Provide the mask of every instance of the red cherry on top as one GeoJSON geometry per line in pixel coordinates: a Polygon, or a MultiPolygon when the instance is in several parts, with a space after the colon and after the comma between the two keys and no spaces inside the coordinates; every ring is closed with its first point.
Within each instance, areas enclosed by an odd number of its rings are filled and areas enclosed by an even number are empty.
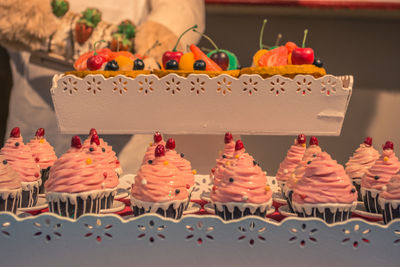
{"type": "Polygon", "coordinates": [[[16,127],[12,129],[10,135],[10,137],[15,137],[13,138],[20,137],[20,128],[18,127],[16,127]]]}
{"type": "Polygon", "coordinates": [[[372,138],[368,136],[368,137],[365,138],[364,143],[365,144],[369,146],[372,146],[372,138]]]}
{"type": "Polygon", "coordinates": [[[157,143],[161,141],[162,141],[162,136],[160,132],[156,132],[155,131],[154,136],[153,138],[155,143],[157,143]]]}
{"type": "Polygon", "coordinates": [[[233,137],[231,133],[230,132],[226,132],[225,135],[224,139],[224,143],[226,144],[230,143],[233,139],[233,137]]]}
{"type": "Polygon", "coordinates": [[[314,52],[312,48],[295,48],[292,53],[291,58],[293,66],[294,65],[313,64],[314,60],[314,52]]]}
{"type": "Polygon", "coordinates": [[[387,150],[391,149],[392,150],[394,149],[394,145],[393,142],[389,141],[385,141],[387,142],[383,145],[383,150],[387,150]]]}
{"type": "Polygon", "coordinates": [[[235,147],[235,151],[240,151],[238,150],[244,149],[244,145],[242,141],[240,139],[236,141],[235,147]]]}
{"type": "Polygon", "coordinates": [[[155,150],[155,157],[160,157],[165,156],[165,148],[164,146],[160,144],[160,145],[157,146],[155,150]]]}
{"type": "Polygon", "coordinates": [[[44,128],[38,128],[36,132],[35,136],[40,138],[44,137],[45,133],[45,132],[44,128]]]}
{"type": "Polygon", "coordinates": [[[98,55],[94,55],[90,57],[89,57],[87,61],[87,68],[90,70],[99,70],[102,66],[103,64],[107,62],[106,58],[102,56],[98,55]]]}
{"type": "Polygon", "coordinates": [[[298,144],[305,144],[306,142],[306,136],[303,134],[299,134],[297,140],[298,144]]]}
{"type": "Polygon", "coordinates": [[[95,128],[91,128],[90,133],[89,131],[89,135],[90,137],[96,134],[97,135],[98,135],[97,130],[95,128]]]}
{"type": "Polygon", "coordinates": [[[100,144],[99,138],[97,134],[93,134],[95,135],[92,135],[90,142],[90,144],[93,144],[94,143],[99,146],[100,144]]]}
{"type": "Polygon", "coordinates": [[[73,138],[72,136],[71,143],[71,147],[77,148],[80,149],[82,147],[81,140],[79,136],[74,136],[73,138]]]}
{"type": "Polygon", "coordinates": [[[175,141],[173,138],[169,138],[167,141],[166,146],[166,148],[171,150],[175,149],[176,146],[175,141]]]}
{"type": "Polygon", "coordinates": [[[319,145],[319,143],[317,137],[313,136],[310,138],[309,145],[319,145]]]}

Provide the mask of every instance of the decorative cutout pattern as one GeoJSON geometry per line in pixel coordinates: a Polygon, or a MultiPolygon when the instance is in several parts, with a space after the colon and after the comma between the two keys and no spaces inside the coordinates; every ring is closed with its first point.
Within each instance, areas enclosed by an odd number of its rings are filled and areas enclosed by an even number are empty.
{"type": "Polygon", "coordinates": [[[157,240],[162,240],[166,239],[166,235],[164,235],[163,231],[167,228],[166,225],[162,224],[157,224],[154,220],[150,219],[147,225],[140,225],[142,224],[137,225],[138,228],[141,233],[137,236],[137,239],[143,240],[148,239],[148,240],[151,244],[155,242],[157,240]]]}
{"type": "Polygon", "coordinates": [[[167,86],[166,91],[172,93],[174,95],[175,93],[179,93],[181,91],[180,84],[181,86],[181,81],[176,78],[177,77],[173,77],[169,80],[166,80],[165,83],[167,86]]]}
{"type": "Polygon", "coordinates": [[[238,230],[240,234],[237,239],[239,241],[244,241],[248,242],[251,247],[255,245],[255,241],[257,240],[260,242],[265,242],[266,240],[265,234],[267,229],[266,226],[261,226],[257,225],[255,221],[251,221],[249,222],[248,227],[242,226],[238,226],[238,230]]]}
{"type": "Polygon", "coordinates": [[[301,93],[304,97],[307,93],[311,93],[312,91],[311,87],[312,83],[312,81],[311,77],[305,76],[296,76],[295,79],[297,86],[296,92],[299,93],[301,93]]]}
{"type": "Polygon", "coordinates": [[[78,89],[77,86],[78,82],[77,80],[72,78],[73,77],[68,77],[62,81],[63,91],[69,93],[67,94],[71,95],[79,90],[78,89]]]}
{"type": "Polygon", "coordinates": [[[34,222],[33,225],[36,230],[33,234],[33,237],[36,238],[43,237],[46,242],[50,242],[52,239],[57,238],[61,238],[62,236],[60,232],[59,231],[61,227],[61,224],[59,223],[52,224],[50,218],[45,218],[43,225],[38,222],[34,222]]]}
{"type": "Polygon", "coordinates": [[[113,237],[111,232],[110,234],[110,231],[113,226],[112,224],[108,224],[103,226],[101,219],[97,219],[94,225],[89,224],[85,222],[84,227],[86,228],[87,232],[84,236],[84,238],[94,238],[99,243],[103,242],[103,238],[112,239],[113,237]]]}
{"type": "Polygon", "coordinates": [[[102,91],[102,80],[100,77],[96,76],[87,76],[86,78],[87,91],[92,93],[94,95],[97,93],[102,91]]]}
{"type": "Polygon", "coordinates": [[[148,78],[144,76],[140,76],[142,77],[137,77],[138,82],[139,86],[139,92],[144,92],[142,93],[146,94],[146,95],[154,90],[154,81],[149,78],[148,78]]]}
{"type": "Polygon", "coordinates": [[[249,77],[246,78],[248,79],[243,80],[243,92],[247,92],[250,96],[254,93],[258,92],[259,80],[258,82],[255,78],[249,77]]]}
{"type": "Polygon", "coordinates": [[[283,93],[285,92],[285,88],[286,82],[281,76],[273,76],[269,82],[270,88],[270,90],[269,88],[270,93],[275,93],[276,97],[277,96],[281,93],[283,93]]]}
{"type": "Polygon", "coordinates": [[[11,224],[11,223],[7,221],[8,222],[3,222],[1,225],[1,234],[6,237],[9,237],[11,235],[8,229],[9,226],[10,228],[11,224]]]}
{"type": "Polygon", "coordinates": [[[206,227],[203,222],[204,221],[199,221],[194,225],[186,225],[186,230],[188,231],[188,235],[186,236],[186,240],[195,240],[196,243],[200,246],[202,245],[204,241],[208,240],[209,241],[213,241],[214,239],[213,232],[215,228],[211,226],[206,227]]]}
{"type": "Polygon", "coordinates": [[[205,86],[206,82],[204,78],[205,77],[194,77],[194,78],[190,77],[190,85],[190,91],[196,93],[198,96],[200,93],[204,93],[206,91],[205,86]]]}
{"type": "Polygon", "coordinates": [[[371,228],[361,228],[359,224],[355,224],[354,227],[350,228],[343,228],[342,230],[344,234],[344,238],[342,239],[342,243],[343,245],[352,244],[353,249],[358,249],[360,244],[369,245],[371,242],[369,238],[368,237],[371,232],[371,228]]]}
{"type": "Polygon", "coordinates": [[[318,229],[314,228],[313,228],[309,230],[306,223],[302,223],[300,227],[294,227],[290,229],[290,231],[293,236],[288,239],[289,243],[295,243],[299,242],[300,247],[305,247],[307,243],[316,244],[318,241],[315,235],[318,231],[318,229]]]}
{"type": "Polygon", "coordinates": [[[217,83],[217,93],[222,93],[224,95],[231,92],[232,81],[228,80],[226,77],[222,77],[222,78],[217,80],[216,85],[217,83]]]}
{"type": "Polygon", "coordinates": [[[113,89],[114,92],[118,92],[121,95],[126,92],[128,91],[128,82],[125,78],[121,77],[115,78],[112,82],[114,88],[113,89]]]}
{"type": "Polygon", "coordinates": [[[322,82],[321,80],[322,89],[321,87],[321,92],[322,94],[326,94],[328,96],[333,93],[336,93],[339,82],[337,80],[330,76],[326,76],[328,77],[323,77],[322,82]]]}

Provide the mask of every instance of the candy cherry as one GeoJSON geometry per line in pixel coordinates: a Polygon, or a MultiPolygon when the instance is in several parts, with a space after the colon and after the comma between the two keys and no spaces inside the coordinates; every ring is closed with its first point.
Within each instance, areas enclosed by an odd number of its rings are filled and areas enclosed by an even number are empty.
{"type": "Polygon", "coordinates": [[[297,140],[298,144],[305,144],[306,142],[306,136],[303,134],[299,134],[297,140]]]}
{"type": "Polygon", "coordinates": [[[310,138],[309,145],[319,145],[319,143],[317,137],[313,136],[310,138]]]}
{"type": "Polygon", "coordinates": [[[99,146],[100,145],[100,141],[98,136],[99,135],[95,134],[91,137],[90,144],[96,143],[95,144],[99,146]]]}
{"type": "Polygon", "coordinates": [[[94,45],[94,52],[93,56],[89,57],[87,61],[87,68],[90,70],[99,70],[103,65],[103,64],[107,62],[107,60],[106,58],[102,56],[97,54],[96,50],[99,43],[104,42],[104,40],[103,40],[96,42],[94,45]]]}
{"type": "Polygon", "coordinates": [[[390,141],[386,141],[386,142],[383,147],[383,150],[390,150],[388,149],[393,150],[394,148],[394,146],[392,142],[390,141]]]}
{"type": "Polygon", "coordinates": [[[10,135],[10,137],[14,137],[15,138],[20,137],[20,128],[18,127],[16,127],[12,129],[10,135]]]}
{"type": "Polygon", "coordinates": [[[173,138],[169,138],[167,141],[166,146],[166,148],[171,150],[175,149],[176,146],[175,141],[173,138]]]}
{"type": "Polygon", "coordinates": [[[81,140],[79,136],[74,136],[73,138],[72,136],[71,143],[71,147],[78,148],[78,149],[82,148],[81,140]]]}
{"type": "Polygon", "coordinates": [[[231,133],[230,132],[226,132],[225,135],[224,139],[224,143],[226,144],[230,143],[233,139],[233,137],[231,133]]]}
{"type": "Polygon", "coordinates": [[[154,142],[157,143],[161,141],[162,141],[162,136],[160,132],[155,132],[153,138],[154,142]]]}
{"type": "Polygon", "coordinates": [[[38,128],[35,134],[35,136],[39,138],[43,138],[45,134],[45,132],[44,128],[38,128]]]}
{"type": "Polygon", "coordinates": [[[243,143],[240,139],[236,141],[235,147],[235,151],[238,151],[244,148],[244,144],[243,143]]]}
{"type": "Polygon", "coordinates": [[[293,50],[291,58],[292,64],[296,65],[309,64],[313,64],[314,60],[314,52],[312,48],[305,48],[305,42],[308,31],[307,28],[304,32],[304,36],[302,46],[301,48],[296,48],[293,50]]]}
{"type": "Polygon", "coordinates": [[[172,51],[167,51],[163,54],[162,59],[162,63],[164,68],[166,68],[166,63],[171,60],[174,60],[179,63],[180,59],[183,54],[182,52],[178,51],[177,52],[177,47],[181,38],[182,38],[184,34],[185,34],[189,31],[198,27],[199,26],[195,25],[191,27],[183,32],[179,37],[172,51]]]}
{"type": "Polygon", "coordinates": [[[91,128],[90,133],[89,131],[89,135],[90,137],[96,134],[97,135],[98,135],[97,130],[95,128],[91,128]]]}
{"type": "Polygon", "coordinates": [[[372,146],[372,138],[368,136],[368,137],[365,138],[364,143],[365,144],[369,146],[372,146]]]}
{"type": "Polygon", "coordinates": [[[155,150],[155,156],[156,158],[159,157],[165,156],[165,148],[164,146],[160,144],[160,145],[157,146],[155,150]]]}

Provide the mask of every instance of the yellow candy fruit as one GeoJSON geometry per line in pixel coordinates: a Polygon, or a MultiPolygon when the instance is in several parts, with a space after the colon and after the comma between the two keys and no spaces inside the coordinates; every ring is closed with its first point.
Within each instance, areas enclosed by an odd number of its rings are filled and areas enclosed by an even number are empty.
{"type": "Polygon", "coordinates": [[[386,155],[383,160],[384,160],[386,163],[389,159],[386,155]]]}
{"type": "Polygon", "coordinates": [[[179,61],[179,70],[184,70],[193,71],[193,66],[195,61],[194,56],[194,55],[192,52],[188,52],[181,56],[180,60],[179,61]]]}
{"type": "Polygon", "coordinates": [[[88,165],[92,164],[92,159],[91,158],[87,158],[86,161],[87,166],[88,165]]]}
{"type": "Polygon", "coordinates": [[[261,57],[266,53],[269,51],[265,49],[260,49],[262,50],[259,50],[254,54],[253,59],[253,65],[257,67],[259,67],[259,66],[258,62],[261,57]]]}
{"type": "Polygon", "coordinates": [[[164,165],[168,165],[170,163],[168,161],[164,161],[163,163],[164,165]]]}
{"type": "Polygon", "coordinates": [[[39,143],[44,143],[44,139],[41,139],[40,138],[39,143]]]}
{"type": "Polygon", "coordinates": [[[121,71],[128,71],[133,70],[133,60],[127,57],[123,56],[119,56],[115,58],[115,60],[118,64],[120,72],[121,71]]]}
{"type": "Polygon", "coordinates": [[[292,58],[292,52],[288,53],[288,65],[292,65],[292,61],[291,56],[292,58]]]}
{"type": "Polygon", "coordinates": [[[193,175],[196,175],[197,173],[197,172],[194,168],[192,171],[193,175]]]}

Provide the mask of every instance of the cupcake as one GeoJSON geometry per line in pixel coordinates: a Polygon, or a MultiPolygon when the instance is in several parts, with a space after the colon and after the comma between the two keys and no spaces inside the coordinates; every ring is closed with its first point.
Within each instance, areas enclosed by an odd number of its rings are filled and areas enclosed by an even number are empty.
{"type": "Polygon", "coordinates": [[[361,190],[360,192],[361,182],[361,178],[370,167],[372,167],[375,162],[379,157],[379,153],[372,145],[372,137],[366,137],[364,141],[356,150],[353,155],[346,164],[345,170],[348,175],[352,181],[358,193],[358,201],[362,201],[361,190]]]}
{"type": "Polygon", "coordinates": [[[35,137],[31,139],[27,145],[31,150],[36,163],[40,166],[41,172],[41,179],[42,183],[39,189],[39,193],[42,194],[44,193],[44,183],[48,178],[49,172],[51,167],[54,163],[57,157],[53,148],[47,141],[44,136],[46,131],[42,128],[39,128],[36,132],[35,137]]]}
{"type": "MultiPolygon", "coordinates": [[[[121,167],[120,163],[117,157],[116,158],[116,154],[113,150],[111,146],[105,141],[101,138],[99,138],[100,144],[101,147],[105,149],[105,153],[107,154],[109,163],[113,165],[114,165],[115,171],[119,177],[121,176],[123,171],[121,167]]],[[[89,134],[88,138],[84,141],[83,148],[84,149],[89,149],[89,148],[91,144],[91,139],[93,135],[98,135],[96,129],[92,128],[89,133],[89,134]]]]}
{"type": "Polygon", "coordinates": [[[383,187],[379,197],[379,203],[382,211],[384,223],[387,224],[392,220],[400,217],[400,173],[397,173],[392,177],[387,185],[383,187]]]}
{"type": "Polygon", "coordinates": [[[16,213],[18,207],[21,199],[22,193],[20,178],[19,179],[20,175],[16,172],[14,170],[8,162],[3,156],[0,156],[0,212],[5,211],[16,213]]]}
{"type": "Polygon", "coordinates": [[[253,215],[259,216],[265,218],[267,210],[272,204],[272,192],[267,184],[267,177],[252,156],[245,152],[243,144],[241,140],[237,140],[235,146],[235,151],[233,159],[226,162],[224,170],[216,173],[216,178],[220,181],[218,185],[214,185],[211,194],[212,203],[215,209],[215,214],[226,220],[237,219],[244,216],[253,215]]]}
{"type": "Polygon", "coordinates": [[[280,164],[279,168],[276,175],[276,179],[283,193],[283,189],[288,179],[302,159],[306,148],[306,138],[304,134],[300,134],[294,141],[294,144],[290,147],[284,160],[280,164]]]}
{"type": "Polygon", "coordinates": [[[39,188],[41,184],[40,173],[40,168],[33,158],[31,149],[23,143],[23,139],[20,133],[20,129],[16,127],[12,129],[10,136],[6,142],[4,146],[0,151],[0,156],[1,154],[18,174],[21,182],[22,192],[22,196],[20,206],[22,208],[32,207],[36,205],[38,196],[39,188]]]}
{"type": "Polygon", "coordinates": [[[387,141],[383,147],[383,151],[380,157],[376,161],[373,166],[368,169],[363,176],[361,180],[361,187],[360,189],[364,204],[367,212],[376,213],[381,213],[381,208],[379,204],[379,195],[383,188],[389,181],[393,175],[397,173],[400,169],[400,163],[394,152],[393,147],[393,142],[387,141]]]}
{"type": "Polygon", "coordinates": [[[102,171],[98,164],[82,149],[81,141],[78,136],[73,136],[71,143],[71,148],[59,158],[55,162],[50,171],[49,178],[45,183],[46,195],[46,199],[49,204],[49,211],[58,214],[58,215],[75,219],[84,214],[91,213],[99,213],[100,207],[100,201],[104,194],[103,186],[104,184],[104,176],[102,171]]]}
{"type": "Polygon", "coordinates": [[[210,178],[212,182],[213,180],[214,185],[218,185],[219,181],[215,181],[215,172],[218,171],[219,167],[223,167],[226,162],[227,161],[233,158],[233,157],[235,150],[235,142],[231,133],[227,132],[226,134],[225,132],[224,143],[224,148],[219,157],[216,161],[216,165],[215,167],[211,169],[210,178]]]}
{"type": "Polygon", "coordinates": [[[132,185],[131,194],[131,203],[134,216],[139,216],[146,213],[156,213],[162,216],[177,219],[181,218],[183,211],[189,200],[189,195],[182,172],[172,164],[167,161],[165,154],[165,147],[160,143],[155,150],[154,158],[147,163],[143,164],[136,175],[134,184],[132,185]]]}
{"type": "Polygon", "coordinates": [[[298,180],[302,178],[304,175],[307,164],[313,160],[320,152],[321,154],[321,149],[319,145],[318,140],[315,136],[310,137],[309,145],[310,145],[305,151],[303,158],[292,174],[289,177],[286,183],[283,191],[289,207],[290,211],[294,213],[294,211],[292,207],[292,199],[293,189],[295,186],[298,180]]]}
{"type": "Polygon", "coordinates": [[[155,132],[153,137],[154,143],[150,143],[148,148],[146,152],[145,153],[142,164],[144,164],[148,163],[149,160],[153,160],[155,157],[155,150],[158,145],[162,145],[165,146],[165,141],[163,141],[161,133],[157,132],[155,132]]]}
{"type": "Polygon", "coordinates": [[[306,167],[304,176],[297,182],[293,190],[292,207],[299,217],[318,217],[329,223],[344,221],[350,218],[352,211],[356,208],[357,202],[357,193],[349,178],[345,172],[343,166],[338,164],[336,160],[333,160],[329,154],[325,152],[320,152],[306,167]]]}
{"type": "Polygon", "coordinates": [[[89,157],[93,159],[99,166],[102,171],[104,178],[104,195],[100,202],[100,209],[110,209],[113,205],[114,198],[117,192],[117,188],[119,183],[118,175],[115,171],[115,165],[110,163],[108,155],[106,151],[105,147],[101,147],[99,138],[97,134],[93,134],[91,138],[91,144],[89,149],[85,150],[89,157]]]}
{"type": "Polygon", "coordinates": [[[182,173],[187,189],[191,188],[192,189],[195,183],[194,173],[195,174],[196,174],[196,170],[192,169],[191,164],[188,160],[184,159],[184,155],[183,153],[179,154],[176,152],[175,147],[176,147],[175,140],[171,138],[167,140],[166,147],[165,157],[168,162],[178,168],[182,173]]]}

